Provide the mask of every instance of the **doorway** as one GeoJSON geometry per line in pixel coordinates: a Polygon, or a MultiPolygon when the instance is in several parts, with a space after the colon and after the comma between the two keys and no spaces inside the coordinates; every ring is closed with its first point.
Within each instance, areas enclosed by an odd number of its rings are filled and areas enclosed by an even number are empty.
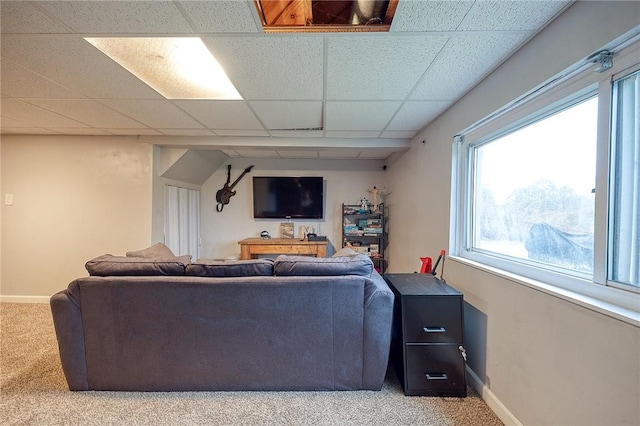
{"type": "Polygon", "coordinates": [[[193,260],[198,259],[200,246],[200,191],[176,186],[165,185],[165,217],[164,226],[165,244],[177,255],[185,255],[190,254],[193,260]]]}

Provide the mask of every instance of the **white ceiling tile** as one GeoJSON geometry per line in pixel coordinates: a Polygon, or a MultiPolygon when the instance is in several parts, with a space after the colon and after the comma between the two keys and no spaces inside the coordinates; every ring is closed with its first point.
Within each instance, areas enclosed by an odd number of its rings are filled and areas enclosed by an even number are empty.
{"type": "Polygon", "coordinates": [[[239,153],[235,150],[229,149],[221,149],[221,151],[225,154],[230,157],[241,157],[241,154],[239,153]]]}
{"type": "Polygon", "coordinates": [[[279,158],[278,152],[274,150],[254,149],[236,149],[235,151],[237,155],[242,157],[261,158],[279,158]]]}
{"type": "Polygon", "coordinates": [[[88,125],[91,127],[95,127],[111,129],[135,129],[144,127],[139,123],[95,101],[82,99],[80,100],[30,100],[29,102],[32,104],[88,125]]]}
{"type": "MultiPolygon", "coordinates": [[[[26,128],[33,127],[33,125],[28,123],[8,117],[4,116],[4,111],[2,111],[2,116],[0,116],[0,121],[4,130],[5,126],[7,128],[26,128]]],[[[3,101],[3,103],[5,102],[7,101],[3,101]]]]}
{"type": "Polygon", "coordinates": [[[262,125],[257,119],[246,103],[247,102],[241,101],[186,100],[173,101],[177,106],[207,127],[214,130],[223,129],[246,129],[257,130],[264,129],[262,125]]]}
{"type": "Polygon", "coordinates": [[[413,100],[456,100],[473,87],[498,65],[509,57],[526,39],[528,35],[521,33],[481,33],[467,34],[463,33],[453,36],[410,97],[413,100]],[[435,80],[439,84],[432,84],[435,80]]]}
{"type": "Polygon", "coordinates": [[[408,95],[448,39],[448,36],[430,36],[401,36],[389,37],[365,36],[357,38],[336,37],[329,39],[327,73],[327,99],[334,100],[402,100],[408,95]]]}
{"type": "Polygon", "coordinates": [[[28,33],[32,34],[45,33],[64,33],[70,31],[64,25],[39,10],[36,5],[36,2],[20,1],[2,1],[0,4],[0,29],[2,33],[28,33]]]}
{"type": "Polygon", "coordinates": [[[387,102],[379,103],[372,101],[356,101],[352,102],[344,101],[332,101],[326,103],[326,109],[325,130],[329,131],[350,130],[360,130],[367,131],[384,129],[401,104],[401,102],[387,102]]]}
{"type": "Polygon", "coordinates": [[[17,64],[49,79],[69,89],[88,97],[107,98],[134,98],[163,99],[160,95],[82,38],[77,36],[63,35],[52,37],[44,35],[28,36],[4,35],[1,40],[3,58],[9,59],[17,64]]]}
{"type": "Polygon", "coordinates": [[[321,130],[271,130],[270,132],[271,136],[278,137],[303,138],[319,138],[323,137],[324,132],[321,130]]]}
{"type": "Polygon", "coordinates": [[[80,33],[100,33],[105,34],[128,33],[135,34],[148,33],[181,34],[194,32],[173,2],[157,0],[151,1],[64,1],[43,1],[39,3],[50,15],[54,16],[71,28],[80,33]]]}
{"type": "Polygon", "coordinates": [[[456,30],[474,3],[474,1],[456,1],[447,0],[443,1],[400,1],[391,26],[391,32],[415,32],[438,31],[452,31],[456,30]]]}
{"type": "Polygon", "coordinates": [[[304,159],[315,158],[319,158],[317,150],[278,150],[277,153],[282,158],[299,158],[304,159]]]}
{"type": "Polygon", "coordinates": [[[179,5],[189,17],[195,26],[196,32],[210,32],[214,33],[227,32],[241,33],[254,32],[262,32],[262,28],[258,29],[253,14],[255,10],[249,2],[233,0],[231,1],[223,1],[219,0],[206,2],[202,1],[182,1],[178,2],[179,5]]]}
{"type": "Polygon", "coordinates": [[[19,128],[14,128],[10,127],[6,128],[3,126],[2,130],[2,134],[9,134],[32,135],[44,135],[61,134],[56,130],[36,127],[26,128],[21,127],[19,128]]]}
{"type": "Polygon", "coordinates": [[[62,134],[75,135],[84,135],[97,136],[95,135],[104,136],[108,136],[113,134],[113,133],[93,128],[56,128],[55,131],[62,134]]]}
{"type": "Polygon", "coordinates": [[[77,98],[82,96],[78,93],[70,90],[22,67],[10,61],[7,60],[2,63],[2,72],[0,75],[0,85],[3,89],[4,94],[14,97],[27,98],[57,98],[72,97],[77,98]]]}
{"type": "Polygon", "coordinates": [[[255,137],[266,137],[270,136],[269,132],[265,130],[259,130],[241,129],[237,130],[229,129],[215,129],[215,133],[220,136],[232,136],[255,137]]]}
{"type": "Polygon", "coordinates": [[[135,128],[131,129],[125,128],[113,128],[105,130],[114,135],[126,136],[131,135],[137,135],[159,136],[163,134],[157,130],[153,129],[145,128],[135,128]]]}
{"type": "Polygon", "coordinates": [[[335,148],[337,149],[325,150],[318,150],[319,158],[324,159],[356,159],[359,157],[361,150],[359,149],[343,149],[335,148]]]}
{"type": "Polygon", "coordinates": [[[401,139],[410,139],[414,137],[416,133],[416,131],[385,131],[380,134],[381,139],[382,138],[401,139]]]}
{"type": "Polygon", "coordinates": [[[344,138],[348,139],[357,138],[376,138],[380,135],[380,131],[333,131],[329,130],[324,132],[327,138],[344,138]]]}
{"type": "Polygon", "coordinates": [[[410,131],[419,130],[423,127],[425,122],[429,122],[435,118],[445,110],[447,109],[450,103],[446,101],[407,101],[400,109],[385,130],[391,130],[410,131]]]}
{"type": "Polygon", "coordinates": [[[507,1],[502,0],[498,1],[477,1],[467,15],[458,29],[464,31],[533,31],[538,29],[569,4],[572,1],[507,1]]]}
{"type": "Polygon", "coordinates": [[[90,127],[83,123],[64,116],[25,102],[6,99],[2,101],[2,108],[1,112],[2,116],[40,127],[53,128],[73,128],[90,127]]]}
{"type": "Polygon", "coordinates": [[[373,149],[369,149],[361,151],[359,158],[362,159],[385,159],[392,155],[397,150],[375,148],[371,148],[373,149]]]}
{"type": "Polygon", "coordinates": [[[203,40],[212,53],[220,63],[232,82],[245,100],[321,100],[323,95],[323,42],[321,37],[294,37],[271,34],[267,37],[204,37],[203,40]]]}
{"type": "Polygon", "coordinates": [[[215,135],[213,131],[206,129],[188,129],[170,128],[172,129],[157,128],[158,131],[165,135],[174,136],[213,136],[215,135]]]}
{"type": "Polygon", "coordinates": [[[167,100],[140,100],[107,99],[99,101],[111,108],[121,112],[131,118],[150,127],[170,129],[203,129],[204,127],[186,114],[180,109],[167,100]]]}
{"type": "Polygon", "coordinates": [[[260,119],[268,129],[298,129],[322,127],[322,101],[253,101],[249,103],[260,119]]]}

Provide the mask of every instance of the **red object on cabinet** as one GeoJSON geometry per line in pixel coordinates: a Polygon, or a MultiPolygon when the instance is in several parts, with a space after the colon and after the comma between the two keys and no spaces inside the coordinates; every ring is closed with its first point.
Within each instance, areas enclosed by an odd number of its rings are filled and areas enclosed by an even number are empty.
{"type": "Polygon", "coordinates": [[[430,257],[421,257],[420,259],[422,263],[421,270],[420,268],[420,273],[431,273],[432,269],[432,258],[430,257]]]}

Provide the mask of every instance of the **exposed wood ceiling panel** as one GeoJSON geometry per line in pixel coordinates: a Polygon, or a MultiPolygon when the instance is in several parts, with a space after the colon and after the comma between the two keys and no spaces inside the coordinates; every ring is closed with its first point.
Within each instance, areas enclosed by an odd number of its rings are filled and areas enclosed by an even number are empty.
{"type": "Polygon", "coordinates": [[[307,15],[311,21],[312,18],[309,13],[304,9],[309,9],[306,2],[286,0],[270,0],[266,1],[258,1],[260,8],[263,13],[265,22],[271,26],[305,26],[307,19],[307,15]]]}
{"type": "Polygon", "coordinates": [[[264,30],[268,32],[296,31],[301,32],[313,32],[324,31],[347,32],[351,31],[364,32],[385,32],[389,30],[398,4],[398,0],[255,0],[256,7],[264,30]]]}

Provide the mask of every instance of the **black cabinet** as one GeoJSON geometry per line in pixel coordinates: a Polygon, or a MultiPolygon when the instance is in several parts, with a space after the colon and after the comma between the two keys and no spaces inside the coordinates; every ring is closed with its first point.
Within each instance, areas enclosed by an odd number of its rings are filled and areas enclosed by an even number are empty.
{"type": "Polygon", "coordinates": [[[360,253],[366,254],[370,257],[378,271],[382,274],[385,272],[387,261],[385,257],[385,253],[387,244],[387,237],[385,215],[385,208],[384,204],[378,205],[379,211],[372,211],[369,209],[362,209],[360,205],[349,205],[343,204],[342,247],[350,246],[360,253]]]}
{"type": "Polygon", "coordinates": [[[412,274],[384,274],[385,279],[395,294],[391,359],[406,395],[447,396],[463,397],[467,395],[465,368],[465,357],[463,335],[463,294],[430,274],[412,274]]]}

